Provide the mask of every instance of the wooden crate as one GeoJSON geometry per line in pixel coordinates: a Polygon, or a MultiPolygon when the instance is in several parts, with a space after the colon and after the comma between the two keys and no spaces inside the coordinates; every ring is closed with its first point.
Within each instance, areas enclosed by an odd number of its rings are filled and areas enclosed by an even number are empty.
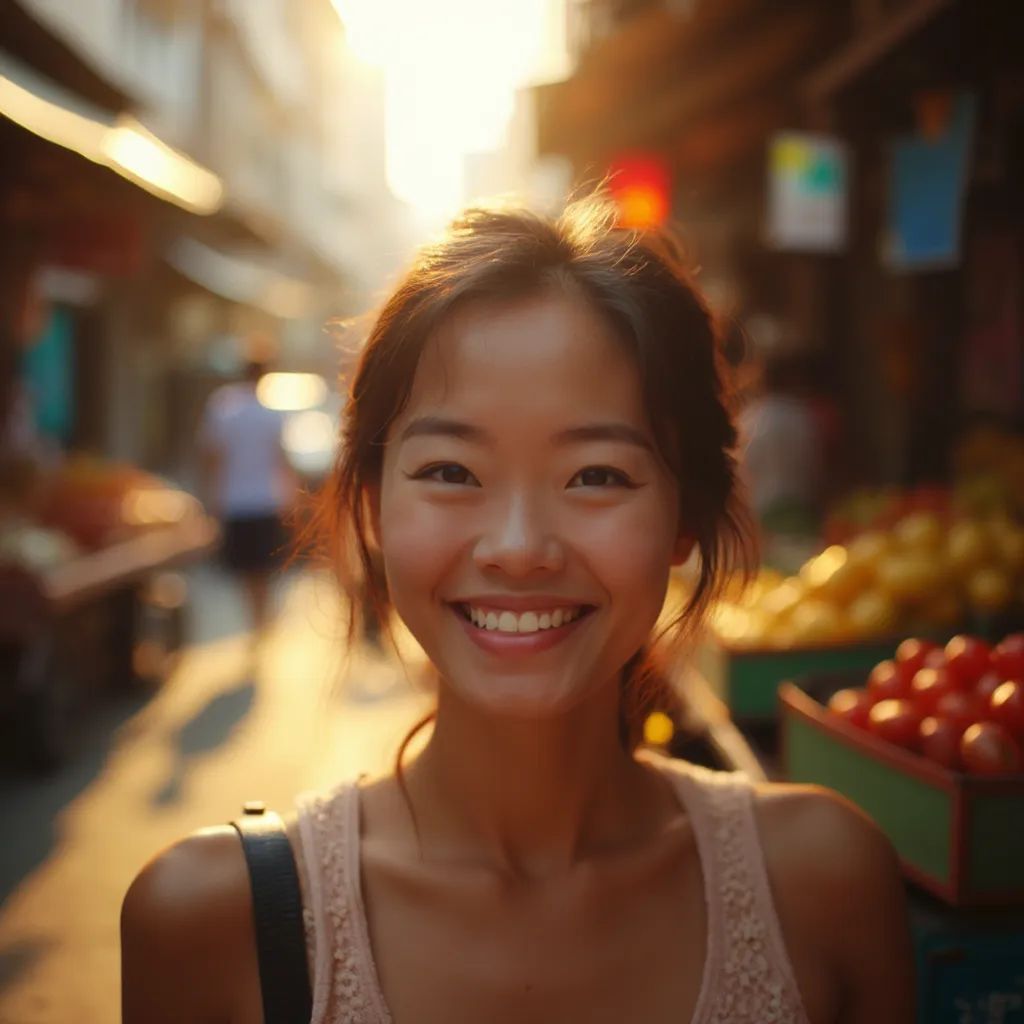
{"type": "Polygon", "coordinates": [[[735,646],[710,638],[699,648],[697,666],[736,720],[745,723],[764,723],[776,721],[779,709],[777,692],[780,684],[788,680],[822,674],[842,673],[861,674],[863,680],[878,662],[892,657],[902,637],[894,637],[858,644],[834,644],[787,649],[735,646]]]}
{"type": "Polygon", "coordinates": [[[953,906],[994,906],[1024,903],[1024,774],[983,777],[952,771],[882,740],[831,715],[810,693],[823,700],[837,685],[811,679],[798,686],[788,682],[779,689],[785,774],[790,781],[822,784],[841,793],[867,812],[892,841],[908,878],[953,906]]]}

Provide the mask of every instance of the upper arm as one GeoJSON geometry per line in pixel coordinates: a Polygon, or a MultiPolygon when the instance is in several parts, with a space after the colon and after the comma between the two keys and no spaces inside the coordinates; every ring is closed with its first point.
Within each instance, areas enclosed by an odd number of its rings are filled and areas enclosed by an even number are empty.
{"type": "Polygon", "coordinates": [[[770,786],[758,798],[758,816],[776,905],[798,974],[803,963],[805,980],[812,974],[811,964],[821,971],[820,1005],[830,1007],[826,1018],[848,1024],[905,1024],[914,1020],[914,977],[913,954],[904,887],[896,855],[886,837],[866,815],[844,798],[818,786],[770,786]]]}
{"type": "Polygon", "coordinates": [[[167,849],[146,865],[132,883],[124,899],[121,917],[122,1012],[124,1024],[214,1024],[242,1020],[259,1020],[258,975],[247,867],[237,834],[229,826],[197,833],[167,849]]]}

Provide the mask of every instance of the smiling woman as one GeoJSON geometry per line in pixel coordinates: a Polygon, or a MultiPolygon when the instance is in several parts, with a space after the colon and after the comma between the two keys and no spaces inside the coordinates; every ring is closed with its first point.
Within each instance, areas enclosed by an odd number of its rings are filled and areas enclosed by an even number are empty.
{"type": "MultiPolygon", "coordinates": [[[[231,829],[207,830],[178,844],[145,867],[124,901],[125,1024],[203,1021],[383,1024],[594,1020],[755,1024],[766,1021],[892,1024],[911,1020],[910,946],[895,857],[880,833],[855,810],[827,791],[766,784],[636,752],[638,695],[659,676],[658,658],[691,632],[727,574],[744,569],[752,547],[732,454],[736,439],[712,318],[668,238],[619,230],[610,207],[597,196],[572,206],[555,222],[521,210],[472,210],[455,222],[445,239],[425,249],[382,308],[352,380],[337,462],[313,527],[350,597],[368,585],[382,611],[395,610],[438,672],[438,702],[429,739],[418,756],[377,779],[347,780],[331,791],[302,797],[287,831],[299,866],[312,1011],[275,1017],[275,965],[286,935],[260,931],[238,836],[231,829]],[[700,574],[688,606],[657,631],[671,568],[696,550],[700,574]],[[376,563],[383,564],[386,594],[376,584],[376,563]]],[[[360,601],[351,600],[350,636],[359,632],[360,601]]]]}

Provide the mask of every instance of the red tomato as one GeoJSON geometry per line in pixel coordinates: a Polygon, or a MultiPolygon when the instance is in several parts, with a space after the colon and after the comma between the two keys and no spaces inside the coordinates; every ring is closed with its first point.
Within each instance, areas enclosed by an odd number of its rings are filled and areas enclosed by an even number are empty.
{"type": "Polygon", "coordinates": [[[903,667],[892,660],[884,660],[875,666],[868,677],[867,688],[875,701],[909,696],[910,679],[903,667]]]}
{"type": "Polygon", "coordinates": [[[964,733],[960,745],[960,754],[963,765],[968,772],[979,774],[1001,774],[1021,771],[1022,757],[1021,751],[1008,731],[999,724],[991,722],[973,723],[964,733]]]}
{"type": "Polygon", "coordinates": [[[1003,680],[1024,678],[1024,633],[1016,633],[1004,637],[993,649],[991,653],[991,664],[993,669],[1003,680]]]}
{"type": "MultiPolygon", "coordinates": [[[[974,692],[981,702],[983,708],[987,711],[992,693],[1005,681],[1004,677],[993,671],[984,674],[978,681],[974,688],[974,692]]],[[[986,717],[984,713],[979,717],[986,717]]]]}
{"type": "Polygon", "coordinates": [[[912,679],[914,674],[925,665],[925,659],[932,651],[941,651],[940,647],[932,641],[919,638],[910,638],[901,642],[895,653],[895,661],[899,664],[905,666],[906,676],[912,679]]]}
{"type": "Polygon", "coordinates": [[[955,690],[940,695],[936,701],[934,712],[935,716],[949,720],[958,726],[961,733],[971,724],[983,718],[983,705],[980,699],[972,693],[955,690]]]}
{"type": "Polygon", "coordinates": [[[922,667],[937,668],[943,668],[947,667],[947,661],[945,652],[943,648],[939,647],[928,652],[925,656],[922,663],[922,667]]]}
{"type": "Polygon", "coordinates": [[[919,749],[924,756],[950,769],[957,770],[960,766],[960,757],[959,748],[964,729],[950,719],[939,716],[929,716],[922,721],[919,728],[919,749]]]}
{"type": "Polygon", "coordinates": [[[868,720],[868,714],[875,700],[866,690],[850,688],[838,691],[831,697],[828,703],[829,711],[859,728],[867,728],[868,720]]]}
{"type": "Polygon", "coordinates": [[[974,686],[981,677],[990,667],[990,648],[982,639],[967,635],[959,635],[952,638],[945,647],[945,653],[947,664],[964,688],[974,686]]]}
{"type": "Polygon", "coordinates": [[[1019,738],[1024,737],[1024,683],[1017,680],[1006,680],[991,695],[989,705],[991,719],[1004,727],[1013,735],[1019,738]]]}
{"type": "Polygon", "coordinates": [[[902,747],[911,748],[916,745],[921,721],[925,716],[921,710],[909,699],[886,699],[877,703],[870,709],[868,719],[868,729],[879,737],[902,747]]]}
{"type": "Polygon", "coordinates": [[[947,668],[923,668],[914,675],[911,685],[911,697],[926,716],[935,713],[938,700],[943,696],[955,692],[958,688],[958,684],[951,670],[947,668]]]}

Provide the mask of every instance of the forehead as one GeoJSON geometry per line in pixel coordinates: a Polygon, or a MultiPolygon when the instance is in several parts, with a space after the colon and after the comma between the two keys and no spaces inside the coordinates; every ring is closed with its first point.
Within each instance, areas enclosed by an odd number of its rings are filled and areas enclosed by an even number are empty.
{"type": "Polygon", "coordinates": [[[464,410],[516,409],[519,414],[563,409],[568,416],[613,412],[642,423],[644,418],[641,382],[634,359],[606,317],[582,297],[553,291],[530,297],[496,302],[481,300],[458,311],[429,338],[421,355],[405,417],[428,406],[456,406],[464,410]]]}

